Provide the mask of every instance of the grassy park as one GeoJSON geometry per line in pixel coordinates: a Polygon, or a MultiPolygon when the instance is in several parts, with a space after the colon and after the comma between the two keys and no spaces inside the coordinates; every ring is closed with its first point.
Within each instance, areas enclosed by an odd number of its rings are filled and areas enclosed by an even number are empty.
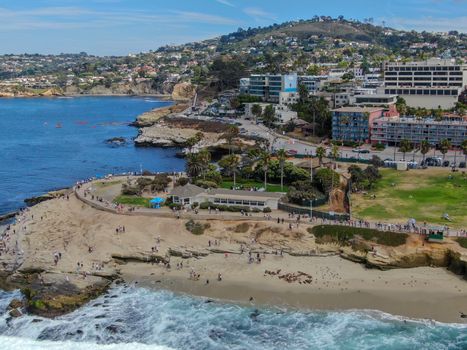
{"type": "Polygon", "coordinates": [[[374,189],[362,194],[356,194],[352,196],[352,215],[357,218],[388,221],[406,222],[410,218],[414,218],[419,222],[425,222],[436,224],[446,224],[452,227],[467,228],[467,176],[459,172],[453,173],[446,169],[438,169],[399,171],[388,169],[381,169],[382,178],[375,184],[374,189]],[[443,218],[443,214],[449,214],[451,222],[443,218]]]}
{"type": "Polygon", "coordinates": [[[141,197],[137,196],[129,196],[121,195],[116,198],[115,198],[114,202],[117,204],[130,205],[128,206],[150,207],[150,198],[141,197]]]}

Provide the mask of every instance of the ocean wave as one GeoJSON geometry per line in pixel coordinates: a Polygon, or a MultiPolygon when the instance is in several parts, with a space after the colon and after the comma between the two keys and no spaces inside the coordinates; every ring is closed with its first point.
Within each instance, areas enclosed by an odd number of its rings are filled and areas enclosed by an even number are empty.
{"type": "Polygon", "coordinates": [[[150,345],[146,345],[137,343],[117,344],[112,344],[102,345],[91,343],[79,343],[67,341],[63,342],[39,341],[29,339],[13,337],[0,336],[0,350],[37,350],[41,349],[54,350],[170,350],[170,348],[164,346],[150,345]]]}
{"type": "MultiPolygon", "coordinates": [[[[267,350],[286,348],[293,349],[385,349],[418,349],[422,343],[425,348],[453,350],[467,348],[467,326],[408,319],[370,310],[353,310],[338,312],[295,311],[276,308],[257,309],[218,301],[175,294],[167,291],[157,291],[132,287],[117,287],[71,314],[53,319],[25,316],[14,319],[9,318],[6,312],[7,301],[19,294],[0,293],[0,335],[30,341],[20,349],[36,349],[47,342],[54,344],[118,344],[138,343],[133,349],[148,349],[164,347],[172,349],[244,349],[267,350]]],[[[72,349],[82,349],[76,346],[72,349]]]]}

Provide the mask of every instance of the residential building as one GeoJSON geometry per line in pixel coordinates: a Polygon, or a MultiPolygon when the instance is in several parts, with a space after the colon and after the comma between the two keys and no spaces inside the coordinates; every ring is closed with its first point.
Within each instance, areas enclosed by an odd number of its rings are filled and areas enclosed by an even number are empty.
{"type": "Polygon", "coordinates": [[[370,126],[374,120],[382,116],[384,112],[384,109],[380,107],[344,107],[337,109],[332,110],[332,136],[333,140],[359,142],[369,142],[370,138],[370,126]]]}
{"type": "Polygon", "coordinates": [[[237,206],[245,206],[251,208],[263,209],[267,207],[273,210],[277,210],[280,199],[284,197],[285,193],[279,193],[255,191],[221,189],[204,189],[195,185],[187,184],[188,185],[176,187],[167,195],[172,199],[173,203],[185,205],[190,205],[194,203],[200,203],[209,202],[216,205],[237,206]]]}
{"type": "Polygon", "coordinates": [[[285,75],[255,74],[250,76],[248,91],[250,95],[259,97],[265,101],[274,102],[279,102],[279,96],[281,92],[297,92],[297,74],[285,75]]]}
{"type": "Polygon", "coordinates": [[[387,63],[385,67],[384,78],[385,87],[384,94],[394,95],[396,94],[405,99],[408,105],[414,107],[436,108],[440,107],[444,109],[452,108],[458,100],[459,95],[463,92],[467,85],[467,64],[456,64],[455,61],[447,59],[431,59],[423,62],[395,63],[387,63]]]}
{"type": "Polygon", "coordinates": [[[394,117],[396,118],[385,117],[373,120],[371,124],[371,144],[380,143],[391,146],[395,146],[399,145],[400,141],[405,139],[418,146],[424,139],[434,146],[440,145],[441,141],[445,139],[449,140],[453,146],[458,147],[463,141],[467,139],[467,118],[458,116],[446,116],[441,119],[429,118],[403,117],[394,117]]]}

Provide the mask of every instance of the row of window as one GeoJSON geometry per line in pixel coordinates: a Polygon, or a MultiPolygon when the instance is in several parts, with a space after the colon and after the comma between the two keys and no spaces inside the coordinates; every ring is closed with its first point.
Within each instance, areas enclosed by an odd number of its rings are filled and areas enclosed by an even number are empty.
{"type": "Polygon", "coordinates": [[[386,89],[385,92],[387,94],[409,95],[437,95],[454,96],[458,96],[458,90],[436,90],[414,89],[386,89]]]}
{"type": "Polygon", "coordinates": [[[400,66],[402,67],[394,66],[391,66],[387,67],[387,72],[385,72],[385,74],[392,71],[400,71],[402,72],[407,71],[411,72],[416,71],[460,71],[461,66],[400,66]]]}
{"type": "Polygon", "coordinates": [[[231,205],[250,206],[261,206],[261,207],[265,206],[265,202],[260,201],[246,200],[236,200],[220,198],[215,198],[214,201],[215,204],[227,204],[231,205]]]}

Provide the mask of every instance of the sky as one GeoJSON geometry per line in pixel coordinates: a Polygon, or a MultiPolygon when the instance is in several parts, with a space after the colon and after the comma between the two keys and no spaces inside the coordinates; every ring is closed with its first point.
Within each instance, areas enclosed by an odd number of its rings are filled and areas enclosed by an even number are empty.
{"type": "Polygon", "coordinates": [[[75,53],[83,51],[98,55],[124,55],[152,50],[167,44],[178,44],[211,38],[243,28],[262,26],[292,20],[312,18],[315,14],[336,17],[340,15],[355,19],[373,18],[375,24],[382,24],[399,29],[412,30],[442,31],[455,30],[467,32],[467,0],[170,0],[0,0],[0,54],[13,53],[75,53]]]}

